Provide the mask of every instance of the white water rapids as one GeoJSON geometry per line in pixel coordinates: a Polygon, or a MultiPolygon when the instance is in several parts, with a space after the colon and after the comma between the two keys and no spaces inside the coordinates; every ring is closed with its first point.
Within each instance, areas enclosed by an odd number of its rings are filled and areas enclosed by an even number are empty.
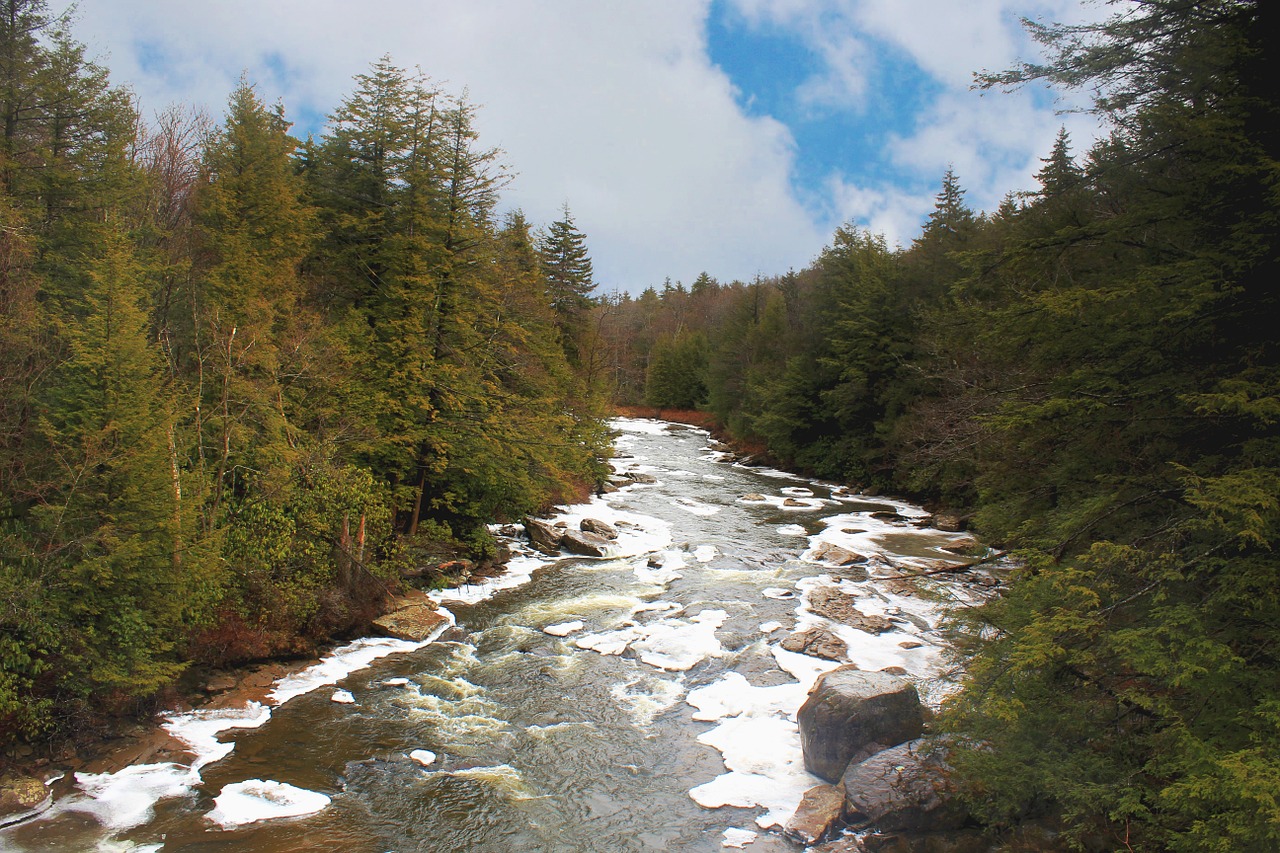
{"type": "Polygon", "coordinates": [[[267,705],[172,715],[163,723],[196,756],[190,764],[139,765],[111,775],[77,775],[74,786],[42,818],[0,832],[0,850],[329,851],[635,851],[795,850],[778,832],[805,790],[820,781],[803,770],[795,714],[818,674],[839,664],[787,651],[779,643],[792,632],[825,626],[848,645],[848,661],[870,671],[896,666],[915,681],[924,700],[936,703],[947,689],[945,644],[938,628],[946,609],[976,601],[986,590],[951,577],[902,583],[901,575],[959,560],[944,548],[968,537],[929,528],[925,511],[899,501],[850,494],[836,487],[730,461],[702,431],[654,421],[618,420],[616,470],[652,477],[563,512],[554,519],[575,527],[589,517],[613,524],[620,533],[608,558],[546,557],[520,544],[507,573],[492,582],[433,594],[455,619],[465,639],[420,643],[373,638],[338,648],[317,665],[277,684],[267,705]],[[806,606],[811,591],[837,586],[864,615],[889,618],[894,629],[874,635],[815,616],[806,606]],[[817,557],[824,542],[869,556],[869,580],[843,580],[817,557]]]}

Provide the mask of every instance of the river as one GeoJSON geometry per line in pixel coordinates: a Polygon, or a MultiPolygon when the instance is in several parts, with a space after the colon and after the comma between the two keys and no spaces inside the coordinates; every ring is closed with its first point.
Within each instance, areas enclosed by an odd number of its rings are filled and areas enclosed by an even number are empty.
{"type": "Polygon", "coordinates": [[[904,502],[849,494],[840,488],[734,462],[700,430],[645,420],[618,420],[615,467],[642,480],[557,517],[576,527],[583,517],[604,520],[620,531],[609,558],[547,558],[519,545],[509,573],[496,582],[437,593],[461,630],[435,642],[367,641],[336,650],[319,666],[277,687],[273,702],[235,712],[175,714],[166,725],[199,756],[192,764],[140,765],[110,776],[85,776],[41,818],[0,832],[0,851],[351,851],[715,851],[737,847],[758,853],[796,849],[779,831],[804,790],[820,781],[803,770],[794,714],[817,675],[836,663],[783,650],[779,642],[794,630],[825,624],[849,644],[848,659],[864,669],[900,668],[915,680],[925,701],[936,703],[949,687],[940,622],[947,608],[979,600],[987,588],[950,578],[903,582],[902,575],[958,560],[943,548],[967,537],[928,528],[925,511],[904,502]],[[863,613],[890,618],[894,629],[877,635],[827,622],[804,609],[809,590],[837,584],[863,613]],[[813,557],[823,541],[870,556],[870,580],[845,580],[813,557]]]}

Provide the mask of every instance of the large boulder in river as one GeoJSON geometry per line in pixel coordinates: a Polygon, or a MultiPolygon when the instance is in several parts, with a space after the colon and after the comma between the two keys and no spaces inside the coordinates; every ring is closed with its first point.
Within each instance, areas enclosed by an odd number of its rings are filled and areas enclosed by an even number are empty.
{"type": "Polygon", "coordinates": [[[583,531],[567,530],[562,533],[559,546],[564,550],[574,554],[597,557],[604,557],[608,555],[609,547],[609,541],[601,536],[583,531]]]}
{"type": "Polygon", "coordinates": [[[839,781],[849,765],[884,749],[919,737],[923,729],[923,713],[915,686],[908,680],[887,673],[863,671],[854,666],[842,666],[819,677],[797,716],[805,766],[810,772],[832,783],[839,781]]]}
{"type": "Polygon", "coordinates": [[[30,776],[8,775],[0,779],[0,827],[26,820],[39,814],[49,808],[52,802],[52,796],[44,783],[30,776]]]}
{"type": "Polygon", "coordinates": [[[531,544],[540,551],[550,554],[555,554],[559,552],[561,539],[564,531],[548,522],[533,518],[525,518],[524,527],[531,544]]]}
{"type": "Polygon", "coordinates": [[[889,832],[922,833],[958,829],[965,821],[968,813],[954,795],[947,777],[943,748],[927,749],[923,740],[913,740],[882,751],[849,766],[842,778],[846,793],[846,811],[852,818],[870,820],[879,830],[889,832]]]}
{"type": "Polygon", "coordinates": [[[610,540],[614,540],[618,538],[618,532],[616,528],[604,521],[592,518],[584,518],[579,525],[580,529],[584,532],[590,533],[604,538],[610,540]]]}

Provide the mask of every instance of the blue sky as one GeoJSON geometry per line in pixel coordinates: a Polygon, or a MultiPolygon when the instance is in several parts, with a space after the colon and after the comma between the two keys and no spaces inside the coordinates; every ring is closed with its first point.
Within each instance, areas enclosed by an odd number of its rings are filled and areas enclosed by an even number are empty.
{"type": "Polygon", "coordinates": [[[1078,152],[1086,149],[1098,130],[1088,115],[1055,115],[1053,99],[1044,92],[980,93],[971,90],[972,72],[1036,56],[1018,17],[1077,21],[1105,14],[1107,8],[1068,0],[612,0],[380,0],[357,18],[347,0],[81,0],[73,33],[110,67],[114,81],[133,88],[146,114],[176,104],[201,106],[216,120],[242,72],[256,84],[263,99],[283,102],[297,132],[317,131],[352,86],[352,78],[386,53],[402,68],[419,67],[444,89],[478,103],[482,145],[500,148],[515,175],[503,204],[522,208],[534,223],[550,223],[566,202],[586,235],[602,290],[638,290],[666,279],[690,281],[703,270],[724,281],[801,269],[819,254],[835,227],[849,221],[905,246],[916,234],[949,165],[955,168],[972,207],[992,210],[1006,193],[1028,188],[1060,125],[1067,125],[1078,152]]]}

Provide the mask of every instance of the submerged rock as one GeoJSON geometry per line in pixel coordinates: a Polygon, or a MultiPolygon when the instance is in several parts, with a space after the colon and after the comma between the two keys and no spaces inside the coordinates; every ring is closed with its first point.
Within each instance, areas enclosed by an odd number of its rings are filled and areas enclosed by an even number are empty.
{"type": "Polygon", "coordinates": [[[842,819],[845,803],[845,792],[840,786],[823,784],[814,787],[805,792],[795,812],[785,825],[783,831],[784,836],[806,846],[822,841],[835,829],[842,819]]]}
{"type": "Polygon", "coordinates": [[[850,763],[858,761],[884,749],[919,737],[923,728],[923,713],[915,686],[905,679],[887,673],[862,671],[853,666],[844,666],[821,675],[797,715],[805,766],[810,772],[832,783],[839,781],[850,763]]]}
{"type": "Polygon", "coordinates": [[[966,819],[966,811],[954,796],[946,774],[948,769],[941,749],[927,751],[923,740],[912,740],[877,753],[849,766],[843,777],[846,794],[846,809],[849,814],[871,821],[882,831],[916,833],[935,832],[959,828],[966,819]]]}
{"type": "Polygon", "coordinates": [[[0,778],[0,827],[29,819],[47,810],[52,802],[52,795],[41,780],[29,776],[11,775],[0,778]]]}
{"type": "Polygon", "coordinates": [[[845,661],[849,647],[846,643],[826,629],[815,627],[805,631],[791,634],[782,641],[781,646],[786,650],[835,661],[845,661]]]}

